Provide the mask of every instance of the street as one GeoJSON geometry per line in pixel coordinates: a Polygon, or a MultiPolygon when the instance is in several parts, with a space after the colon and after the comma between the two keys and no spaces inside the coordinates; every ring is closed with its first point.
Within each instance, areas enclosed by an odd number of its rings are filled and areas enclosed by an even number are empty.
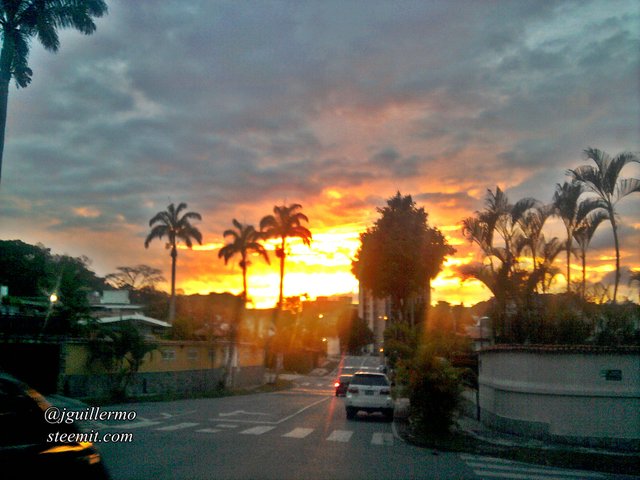
{"type": "Polygon", "coordinates": [[[157,403],[136,403],[114,406],[108,409],[137,412],[135,421],[91,425],[102,432],[127,432],[132,434],[133,442],[102,443],[98,445],[115,480],[152,479],[275,479],[471,479],[486,478],[539,479],[562,478],[566,480],[606,479],[614,476],[591,472],[577,472],[456,453],[437,452],[408,445],[397,434],[394,424],[374,415],[360,416],[354,421],[347,421],[342,398],[335,397],[333,389],[333,375],[321,377],[305,376],[296,378],[294,388],[286,391],[210,399],[199,399],[157,403]]]}

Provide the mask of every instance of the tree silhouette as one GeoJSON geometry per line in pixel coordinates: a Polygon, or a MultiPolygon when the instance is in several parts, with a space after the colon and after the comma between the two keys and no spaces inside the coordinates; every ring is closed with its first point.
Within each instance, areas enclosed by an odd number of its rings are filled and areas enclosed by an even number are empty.
{"type": "Polygon", "coordinates": [[[187,203],[180,203],[177,208],[172,202],[167,208],[167,210],[158,212],[149,222],[149,226],[152,227],[151,231],[145,239],[145,248],[147,248],[152,240],[167,237],[167,242],[165,247],[170,250],[170,254],[172,259],[171,280],[171,291],[169,315],[169,322],[173,323],[175,316],[175,286],[176,274],[177,246],[178,242],[183,241],[189,249],[193,246],[192,240],[196,240],[200,245],[202,242],[202,235],[200,231],[189,222],[192,220],[202,220],[201,215],[196,212],[186,212],[181,216],[181,211],[187,208],[187,203]]]}
{"type": "Polygon", "coordinates": [[[403,196],[399,192],[388,200],[385,207],[377,209],[381,215],[374,225],[360,235],[361,245],[352,264],[352,271],[363,287],[370,291],[375,298],[391,298],[393,321],[415,323],[415,316],[411,313],[417,301],[422,303],[426,311],[430,303],[430,283],[439,273],[445,257],[455,252],[438,229],[428,225],[428,215],[423,208],[417,206],[410,195],[403,196]]]}
{"type": "Polygon", "coordinates": [[[44,48],[52,52],[57,52],[60,45],[57,28],[73,28],[86,35],[92,34],[96,29],[92,17],[102,17],[107,11],[106,3],[102,0],[9,0],[0,2],[0,30],[2,34],[2,48],[0,54],[0,182],[1,178],[7,113],[9,83],[13,77],[18,88],[26,88],[31,81],[32,71],[28,65],[28,58],[31,38],[36,36],[44,48]]]}
{"type": "Polygon", "coordinates": [[[584,150],[585,157],[593,161],[596,165],[582,165],[567,172],[576,181],[584,185],[587,190],[595,194],[603,203],[603,207],[607,212],[613,231],[616,258],[615,283],[612,301],[616,302],[618,288],[620,277],[620,250],[618,234],[618,222],[615,208],[617,203],[626,196],[632,193],[640,192],[640,180],[633,178],[626,179],[620,178],[621,171],[628,163],[640,161],[635,154],[628,152],[623,152],[612,158],[604,151],[590,147],[584,150]]]}
{"type": "Polygon", "coordinates": [[[247,290],[247,269],[250,264],[247,256],[253,252],[257,253],[263,257],[267,263],[270,263],[268,254],[264,247],[260,242],[261,236],[252,225],[243,225],[234,218],[232,222],[236,229],[229,229],[224,231],[223,236],[225,238],[230,237],[232,241],[221,248],[218,254],[218,258],[224,258],[225,266],[232,256],[240,255],[240,259],[239,266],[241,267],[243,280],[243,302],[246,302],[248,297],[247,290]]]}
{"type": "Polygon", "coordinates": [[[310,246],[312,235],[309,229],[302,225],[302,222],[309,222],[308,217],[299,211],[303,208],[300,204],[292,204],[288,206],[275,206],[273,210],[274,214],[263,217],[260,222],[260,231],[264,239],[271,238],[280,239],[280,245],[276,250],[276,255],[280,260],[280,279],[278,308],[282,310],[283,302],[284,269],[286,254],[286,242],[287,238],[300,238],[306,246],[310,246]]]}

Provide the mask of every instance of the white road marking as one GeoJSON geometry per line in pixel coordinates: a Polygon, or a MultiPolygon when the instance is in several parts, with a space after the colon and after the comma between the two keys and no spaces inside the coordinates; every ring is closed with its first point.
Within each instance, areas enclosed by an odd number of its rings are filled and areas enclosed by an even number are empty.
{"type": "Polygon", "coordinates": [[[104,425],[100,428],[109,428],[128,429],[132,429],[148,427],[156,425],[163,423],[158,421],[153,421],[145,419],[140,419],[140,421],[132,423],[125,423],[114,425],[104,425]]]}
{"type": "Polygon", "coordinates": [[[256,426],[240,432],[241,434],[256,435],[260,435],[265,433],[275,428],[276,427],[270,426],[256,426]]]}
{"type": "Polygon", "coordinates": [[[188,428],[190,428],[194,426],[199,425],[199,423],[188,422],[184,422],[182,423],[178,423],[178,424],[161,427],[160,427],[155,430],[166,431],[173,431],[188,428]]]}
{"type": "Polygon", "coordinates": [[[233,429],[238,427],[238,425],[230,424],[217,424],[216,427],[218,428],[229,429],[233,429]]]}
{"type": "Polygon", "coordinates": [[[588,472],[556,468],[516,462],[505,459],[461,454],[460,458],[464,460],[473,470],[478,475],[484,478],[494,478],[499,479],[503,478],[515,480],[578,480],[601,479],[606,477],[596,472],[588,472]]]}
{"type": "Polygon", "coordinates": [[[220,429],[210,428],[203,428],[205,429],[200,429],[196,430],[197,432],[206,433],[216,433],[221,431],[220,429]]]}
{"type": "Polygon", "coordinates": [[[394,438],[392,433],[375,432],[372,437],[371,444],[376,445],[382,445],[393,446],[394,438]]]}
{"type": "Polygon", "coordinates": [[[295,429],[283,435],[283,437],[296,438],[304,438],[314,431],[314,429],[310,428],[295,428],[295,429]]]}
{"type": "Polygon", "coordinates": [[[344,442],[348,442],[353,434],[353,431],[335,430],[334,430],[330,436],[326,439],[327,441],[344,442]]]}

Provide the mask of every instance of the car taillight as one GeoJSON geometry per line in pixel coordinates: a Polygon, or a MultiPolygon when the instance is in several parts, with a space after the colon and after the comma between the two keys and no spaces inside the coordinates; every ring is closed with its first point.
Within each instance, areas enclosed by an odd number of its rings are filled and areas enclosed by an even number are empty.
{"type": "Polygon", "coordinates": [[[356,394],[359,392],[358,388],[356,387],[351,387],[348,389],[349,393],[356,394]]]}
{"type": "Polygon", "coordinates": [[[335,382],[334,384],[334,388],[335,386],[336,388],[340,386],[340,382],[335,382]]]}
{"type": "Polygon", "coordinates": [[[390,389],[388,389],[384,388],[386,389],[381,389],[380,392],[381,395],[389,395],[391,393],[390,389]]]}

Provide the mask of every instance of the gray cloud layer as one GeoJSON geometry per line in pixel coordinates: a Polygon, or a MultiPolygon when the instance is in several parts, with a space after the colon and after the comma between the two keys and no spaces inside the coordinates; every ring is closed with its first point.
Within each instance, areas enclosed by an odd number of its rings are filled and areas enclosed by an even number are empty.
{"type": "MultiPolygon", "coordinates": [[[[110,231],[140,238],[150,217],[172,201],[184,201],[204,215],[209,229],[220,232],[239,211],[252,211],[261,204],[266,214],[274,203],[287,200],[313,206],[328,187],[351,193],[344,199],[344,223],[354,220],[368,204],[373,216],[380,201],[400,189],[446,212],[454,203],[469,213],[482,206],[480,196],[498,183],[509,189],[512,199],[529,194],[549,201],[555,183],[563,181],[564,170],[581,162],[580,151],[590,145],[610,151],[639,150],[640,11],[634,1],[550,2],[509,1],[499,2],[377,1],[133,2],[121,0],[110,3],[110,11],[90,38],[64,31],[59,54],[46,53],[34,41],[30,62],[35,74],[32,86],[23,90],[11,89],[0,217],[7,234],[47,239],[66,231],[110,231]],[[345,207],[359,204],[355,214],[345,207]]],[[[123,259],[111,259],[112,268],[127,261],[123,248],[123,259]]]]}

